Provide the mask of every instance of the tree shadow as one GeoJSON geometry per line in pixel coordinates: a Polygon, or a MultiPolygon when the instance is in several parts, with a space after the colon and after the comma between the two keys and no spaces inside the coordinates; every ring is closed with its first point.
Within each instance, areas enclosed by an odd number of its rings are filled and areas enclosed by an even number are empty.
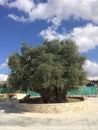
{"type": "Polygon", "coordinates": [[[6,113],[24,113],[26,111],[22,111],[15,108],[13,103],[1,102],[0,103],[0,111],[6,113]]]}

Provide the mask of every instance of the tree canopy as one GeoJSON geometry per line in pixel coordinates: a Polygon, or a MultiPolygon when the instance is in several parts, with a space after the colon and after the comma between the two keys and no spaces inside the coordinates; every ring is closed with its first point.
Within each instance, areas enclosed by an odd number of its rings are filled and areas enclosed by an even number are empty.
{"type": "Polygon", "coordinates": [[[41,94],[42,100],[42,101],[47,103],[50,102],[65,102],[66,98],[66,95],[69,90],[73,90],[78,88],[76,87],[85,83],[86,79],[86,74],[82,67],[86,59],[87,58],[79,54],[76,44],[72,40],[68,40],[64,42],[61,42],[57,40],[49,41],[46,40],[43,44],[34,48],[26,43],[23,43],[21,50],[21,54],[17,53],[15,53],[9,56],[8,65],[11,70],[11,73],[9,74],[8,81],[9,86],[14,87],[19,90],[26,90],[29,88],[41,94]]]}

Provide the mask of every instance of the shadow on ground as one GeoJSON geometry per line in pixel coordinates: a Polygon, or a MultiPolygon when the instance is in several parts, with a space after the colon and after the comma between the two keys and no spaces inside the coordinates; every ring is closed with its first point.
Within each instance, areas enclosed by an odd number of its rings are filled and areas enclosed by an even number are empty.
{"type": "Polygon", "coordinates": [[[0,102],[0,110],[1,112],[10,113],[25,113],[23,111],[15,109],[13,105],[14,104],[9,104],[5,102],[0,102]]]}

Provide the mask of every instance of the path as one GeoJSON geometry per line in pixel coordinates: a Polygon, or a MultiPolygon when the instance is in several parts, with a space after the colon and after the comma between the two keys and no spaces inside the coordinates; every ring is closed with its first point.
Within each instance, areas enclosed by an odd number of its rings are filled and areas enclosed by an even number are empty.
{"type": "Polygon", "coordinates": [[[96,97],[90,97],[89,96],[88,101],[96,103],[98,103],[98,96],[96,97]]]}
{"type": "MultiPolygon", "coordinates": [[[[90,130],[98,130],[98,111],[92,111],[92,113],[87,113],[85,112],[81,114],[82,113],[68,115],[62,114],[62,115],[44,114],[25,113],[24,113],[15,109],[10,106],[10,108],[7,104],[3,103],[0,103],[0,130],[6,130],[4,129],[11,130],[90,130]]],[[[96,106],[96,110],[98,107],[98,106],[96,106]]],[[[91,102],[93,101],[89,99],[91,102]]],[[[92,102],[91,104],[93,104],[92,102]]],[[[91,109],[90,107],[89,109],[91,109]]]]}

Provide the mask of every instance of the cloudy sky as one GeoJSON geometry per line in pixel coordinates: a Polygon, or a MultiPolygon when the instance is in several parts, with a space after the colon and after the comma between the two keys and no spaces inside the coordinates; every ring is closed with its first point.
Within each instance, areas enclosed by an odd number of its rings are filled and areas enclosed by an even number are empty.
{"type": "Polygon", "coordinates": [[[98,79],[98,56],[97,58],[98,50],[98,0],[0,0],[0,81],[8,79],[7,78],[7,76],[10,71],[9,70],[7,66],[7,57],[14,52],[19,51],[23,42],[26,42],[34,47],[43,43],[44,39],[52,40],[54,39],[65,40],[69,38],[70,38],[76,41],[77,46],[80,53],[87,56],[87,59],[83,68],[87,71],[89,80],[90,79],[98,79]]]}

